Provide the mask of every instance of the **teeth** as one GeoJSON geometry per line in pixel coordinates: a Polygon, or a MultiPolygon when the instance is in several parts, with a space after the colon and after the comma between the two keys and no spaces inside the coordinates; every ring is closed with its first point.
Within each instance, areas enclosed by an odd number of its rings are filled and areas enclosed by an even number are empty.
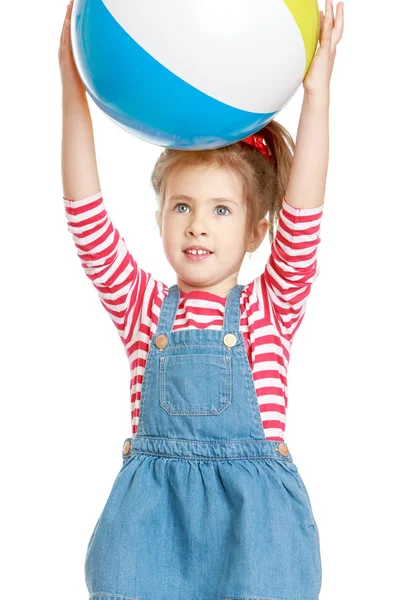
{"type": "Polygon", "coordinates": [[[189,250],[185,252],[187,253],[194,254],[210,254],[210,252],[203,250],[189,250]]]}

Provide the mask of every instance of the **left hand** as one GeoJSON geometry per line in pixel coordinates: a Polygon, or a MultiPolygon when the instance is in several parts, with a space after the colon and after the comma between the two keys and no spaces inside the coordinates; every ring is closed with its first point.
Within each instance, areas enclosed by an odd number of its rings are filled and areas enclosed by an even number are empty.
{"type": "Polygon", "coordinates": [[[319,40],[320,44],[311,64],[307,74],[303,82],[305,92],[329,92],[330,81],[336,55],[336,46],[342,37],[344,25],[344,3],[341,2],[337,5],[336,18],[334,17],[333,0],[325,0],[325,14],[320,10],[320,35],[319,40]]]}

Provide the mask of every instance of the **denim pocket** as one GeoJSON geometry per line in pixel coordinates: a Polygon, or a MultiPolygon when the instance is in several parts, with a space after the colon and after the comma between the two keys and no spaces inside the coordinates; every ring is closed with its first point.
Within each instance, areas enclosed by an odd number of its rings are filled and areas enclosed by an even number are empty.
{"type": "Polygon", "coordinates": [[[230,356],[219,354],[185,354],[160,357],[159,361],[159,393],[160,405],[168,414],[177,415],[217,415],[227,408],[231,402],[232,390],[232,369],[230,356]]]}

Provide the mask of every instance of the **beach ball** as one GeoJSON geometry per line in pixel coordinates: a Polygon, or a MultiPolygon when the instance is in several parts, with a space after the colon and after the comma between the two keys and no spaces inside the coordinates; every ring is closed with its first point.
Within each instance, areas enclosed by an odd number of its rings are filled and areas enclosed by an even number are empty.
{"type": "Polygon", "coordinates": [[[75,0],[71,20],[71,43],[76,66],[87,92],[94,102],[110,119],[133,135],[148,142],[175,149],[200,150],[226,146],[244,138],[267,125],[290,100],[304,80],[318,45],[320,20],[317,0],[75,0]]]}

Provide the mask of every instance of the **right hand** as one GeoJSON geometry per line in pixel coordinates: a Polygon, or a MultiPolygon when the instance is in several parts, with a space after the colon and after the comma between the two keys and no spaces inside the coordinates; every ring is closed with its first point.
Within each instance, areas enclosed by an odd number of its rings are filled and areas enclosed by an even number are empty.
{"type": "Polygon", "coordinates": [[[71,14],[74,0],[71,0],[67,8],[66,14],[60,39],[60,45],[58,54],[60,70],[63,88],[63,93],[79,95],[86,97],[86,89],[77,70],[71,47],[71,35],[70,31],[71,23],[71,14]]]}

